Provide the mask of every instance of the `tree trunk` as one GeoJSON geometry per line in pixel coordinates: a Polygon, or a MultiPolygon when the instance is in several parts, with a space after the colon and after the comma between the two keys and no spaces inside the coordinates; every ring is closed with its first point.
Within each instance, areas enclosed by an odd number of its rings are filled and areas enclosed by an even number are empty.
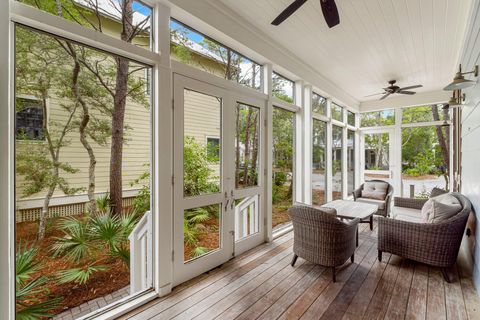
{"type": "MultiPolygon", "coordinates": [[[[116,72],[116,82],[114,100],[114,106],[112,114],[112,139],[111,148],[110,171],[110,202],[113,215],[120,215],[124,206],[122,205],[123,195],[122,189],[123,185],[122,176],[122,163],[124,135],[124,122],[126,102],[128,91],[129,60],[119,56],[116,60],[117,65],[116,72]]],[[[133,0],[125,0],[122,7],[122,27],[121,39],[130,43],[133,30],[133,11],[132,6],[133,0]]]]}
{"type": "MultiPolygon", "coordinates": [[[[448,174],[450,161],[449,148],[449,134],[447,133],[445,138],[444,132],[443,134],[442,126],[435,126],[436,134],[438,139],[442,154],[444,166],[441,169],[446,182],[446,190],[450,189],[449,188],[449,172],[448,174]]],[[[433,121],[438,121],[440,120],[437,106],[432,106],[433,121]]],[[[446,120],[448,116],[448,109],[444,109],[444,114],[446,120]]]]}
{"type": "Polygon", "coordinates": [[[89,109],[78,89],[78,78],[81,70],[81,66],[76,54],[74,47],[68,41],[67,43],[69,53],[74,60],[74,67],[72,73],[72,85],[71,87],[73,95],[78,103],[81,105],[83,114],[79,127],[80,137],[80,141],[87,152],[89,157],[89,176],[87,193],[89,201],[88,211],[93,214],[96,210],[95,185],[96,187],[95,178],[96,158],[93,150],[87,138],[86,129],[90,120],[89,109]]]}
{"type": "MultiPolygon", "coordinates": [[[[259,116],[259,112],[257,112],[253,122],[254,123],[253,142],[252,164],[252,169],[251,169],[253,173],[256,172],[257,168],[258,150],[258,130],[259,124],[257,123],[259,116]]],[[[258,178],[258,173],[257,175],[257,180],[258,178]]]]}
{"type": "Polygon", "coordinates": [[[236,153],[235,168],[236,166],[235,175],[235,186],[238,190],[239,186],[240,178],[240,111],[241,111],[239,107],[237,107],[236,111],[236,153]]]}
{"type": "Polygon", "coordinates": [[[243,178],[244,186],[248,186],[249,181],[248,176],[248,170],[250,159],[250,134],[251,120],[252,112],[250,107],[248,110],[246,125],[245,130],[246,128],[245,135],[245,145],[244,166],[244,171],[243,178]]]}

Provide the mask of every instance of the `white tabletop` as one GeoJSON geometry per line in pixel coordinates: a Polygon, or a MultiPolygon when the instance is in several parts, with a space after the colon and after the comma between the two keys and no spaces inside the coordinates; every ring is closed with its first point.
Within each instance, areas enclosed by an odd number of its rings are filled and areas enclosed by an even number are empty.
{"type": "Polygon", "coordinates": [[[358,218],[362,220],[368,218],[378,211],[378,206],[376,205],[359,202],[356,202],[348,200],[335,200],[325,204],[320,207],[334,208],[337,212],[337,216],[344,218],[351,219],[358,218]]]}

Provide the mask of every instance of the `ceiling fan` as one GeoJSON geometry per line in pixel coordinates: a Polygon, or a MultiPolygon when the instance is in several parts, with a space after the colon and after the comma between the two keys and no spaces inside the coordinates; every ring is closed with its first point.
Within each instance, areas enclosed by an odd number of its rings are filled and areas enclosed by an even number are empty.
{"type": "MultiPolygon", "coordinates": [[[[340,22],[338,10],[334,0],[320,0],[320,2],[323,14],[329,28],[331,28],[339,24],[340,22]]],[[[273,20],[271,24],[277,26],[279,25],[289,17],[301,7],[307,0],[296,0],[287,7],[287,8],[282,11],[278,17],[273,20]]]]}
{"type": "Polygon", "coordinates": [[[388,97],[389,95],[394,94],[400,94],[413,95],[417,93],[413,91],[408,91],[406,90],[424,87],[421,85],[416,85],[400,88],[399,86],[395,85],[396,81],[397,80],[392,80],[387,83],[391,84],[386,88],[383,88],[384,92],[370,95],[364,97],[368,97],[383,94],[383,96],[378,100],[382,100],[388,97]]]}

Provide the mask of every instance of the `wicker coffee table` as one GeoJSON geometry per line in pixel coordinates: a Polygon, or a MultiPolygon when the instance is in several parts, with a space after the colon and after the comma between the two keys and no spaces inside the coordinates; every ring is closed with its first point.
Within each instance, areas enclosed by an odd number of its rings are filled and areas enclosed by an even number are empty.
{"type": "MultiPolygon", "coordinates": [[[[361,223],[369,223],[370,227],[370,230],[373,230],[373,215],[378,211],[378,206],[376,205],[357,202],[346,200],[334,200],[323,205],[320,207],[325,207],[332,208],[336,209],[338,217],[344,219],[352,219],[359,218],[361,223]]],[[[358,228],[357,230],[357,246],[358,244],[358,228]]]]}

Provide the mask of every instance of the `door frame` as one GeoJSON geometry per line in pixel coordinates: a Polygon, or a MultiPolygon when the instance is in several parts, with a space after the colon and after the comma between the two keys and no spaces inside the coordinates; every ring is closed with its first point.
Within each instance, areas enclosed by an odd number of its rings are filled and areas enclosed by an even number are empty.
{"type": "Polygon", "coordinates": [[[390,178],[390,182],[394,189],[394,194],[399,195],[401,191],[401,163],[399,163],[399,156],[398,152],[399,142],[396,132],[395,128],[393,125],[392,127],[370,128],[360,129],[360,164],[360,182],[363,183],[365,182],[365,173],[388,174],[390,178]],[[389,134],[389,170],[365,170],[365,135],[372,134],[382,134],[385,133],[389,134]]]}
{"type": "Polygon", "coordinates": [[[183,73],[174,71],[173,76],[174,139],[173,146],[174,169],[173,222],[173,250],[172,254],[173,266],[173,286],[177,285],[216,267],[236,256],[264,242],[267,229],[265,212],[266,202],[266,168],[265,164],[266,154],[266,117],[265,113],[267,101],[258,97],[256,91],[249,95],[243,87],[233,91],[230,86],[222,87],[218,81],[209,81],[202,76],[200,81],[183,73]],[[184,116],[184,88],[201,93],[222,98],[221,131],[221,187],[219,193],[206,195],[190,198],[183,198],[183,158],[184,116]],[[235,114],[238,102],[260,109],[259,167],[258,186],[235,190],[235,154],[234,143],[236,131],[230,129],[235,128],[235,114]],[[186,209],[199,207],[219,202],[222,206],[221,233],[221,243],[220,248],[184,263],[183,248],[183,213],[186,209]],[[258,200],[257,204],[259,228],[258,232],[234,242],[235,218],[235,207],[233,200],[258,194],[258,200]]]}

